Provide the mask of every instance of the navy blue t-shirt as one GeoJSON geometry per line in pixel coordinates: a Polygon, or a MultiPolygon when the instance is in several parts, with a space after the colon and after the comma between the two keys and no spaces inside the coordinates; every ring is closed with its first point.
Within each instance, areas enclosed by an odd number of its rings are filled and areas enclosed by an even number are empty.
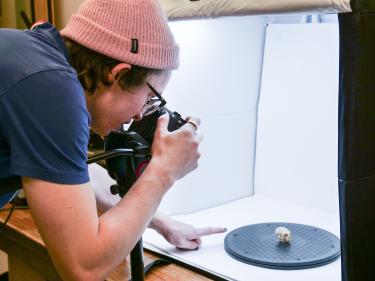
{"type": "Polygon", "coordinates": [[[75,70],[68,64],[65,46],[59,33],[51,24],[45,23],[31,30],[0,29],[0,180],[14,175],[31,177],[61,184],[81,184],[89,181],[87,165],[87,146],[89,138],[89,128],[90,118],[86,106],[84,92],[77,78],[75,70]]]}

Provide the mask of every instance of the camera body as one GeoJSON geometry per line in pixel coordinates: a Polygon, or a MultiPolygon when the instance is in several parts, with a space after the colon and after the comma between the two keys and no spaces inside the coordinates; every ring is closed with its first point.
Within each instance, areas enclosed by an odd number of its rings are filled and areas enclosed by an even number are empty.
{"type": "Polygon", "coordinates": [[[154,113],[148,116],[143,117],[141,121],[137,122],[133,122],[127,131],[132,131],[137,133],[140,135],[151,144],[152,144],[157,125],[157,121],[160,116],[167,113],[169,116],[168,131],[172,132],[173,131],[178,129],[187,122],[183,119],[182,119],[180,114],[176,112],[171,111],[165,107],[158,110],[154,113]]]}
{"type": "Polygon", "coordinates": [[[167,113],[169,116],[168,130],[173,131],[178,129],[186,123],[179,113],[171,111],[164,107],[158,110],[154,113],[145,117],[140,122],[133,122],[127,131],[113,131],[105,138],[104,147],[106,152],[117,149],[132,149],[134,152],[132,156],[118,156],[106,159],[107,170],[110,176],[115,180],[117,184],[111,186],[111,190],[112,194],[118,194],[123,197],[146,168],[151,158],[151,149],[157,125],[157,121],[160,116],[167,113]]]}

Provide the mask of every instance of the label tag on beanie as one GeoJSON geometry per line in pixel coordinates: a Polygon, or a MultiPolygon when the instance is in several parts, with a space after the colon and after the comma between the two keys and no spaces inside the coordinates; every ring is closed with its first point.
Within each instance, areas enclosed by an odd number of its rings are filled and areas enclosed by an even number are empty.
{"type": "Polygon", "coordinates": [[[131,39],[132,43],[131,50],[132,53],[138,53],[138,39],[131,39]]]}

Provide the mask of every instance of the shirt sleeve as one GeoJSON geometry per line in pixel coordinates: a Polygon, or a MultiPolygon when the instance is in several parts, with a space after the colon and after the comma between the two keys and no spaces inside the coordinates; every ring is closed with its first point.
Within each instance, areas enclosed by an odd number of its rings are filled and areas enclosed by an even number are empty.
{"type": "Polygon", "coordinates": [[[10,174],[31,177],[62,184],[80,184],[90,181],[86,162],[87,158],[87,146],[89,139],[89,127],[90,119],[87,109],[83,90],[76,77],[74,72],[66,70],[49,70],[36,73],[19,82],[0,98],[0,116],[5,135],[10,148],[10,174]]]}

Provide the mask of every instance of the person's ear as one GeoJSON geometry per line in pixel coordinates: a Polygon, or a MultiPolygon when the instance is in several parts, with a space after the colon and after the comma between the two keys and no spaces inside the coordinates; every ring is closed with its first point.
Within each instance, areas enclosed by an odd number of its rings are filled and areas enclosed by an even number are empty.
{"type": "Polygon", "coordinates": [[[108,79],[111,81],[115,81],[118,77],[119,73],[124,70],[129,70],[131,69],[131,65],[126,63],[120,63],[118,64],[112,68],[108,75],[108,79]]]}

